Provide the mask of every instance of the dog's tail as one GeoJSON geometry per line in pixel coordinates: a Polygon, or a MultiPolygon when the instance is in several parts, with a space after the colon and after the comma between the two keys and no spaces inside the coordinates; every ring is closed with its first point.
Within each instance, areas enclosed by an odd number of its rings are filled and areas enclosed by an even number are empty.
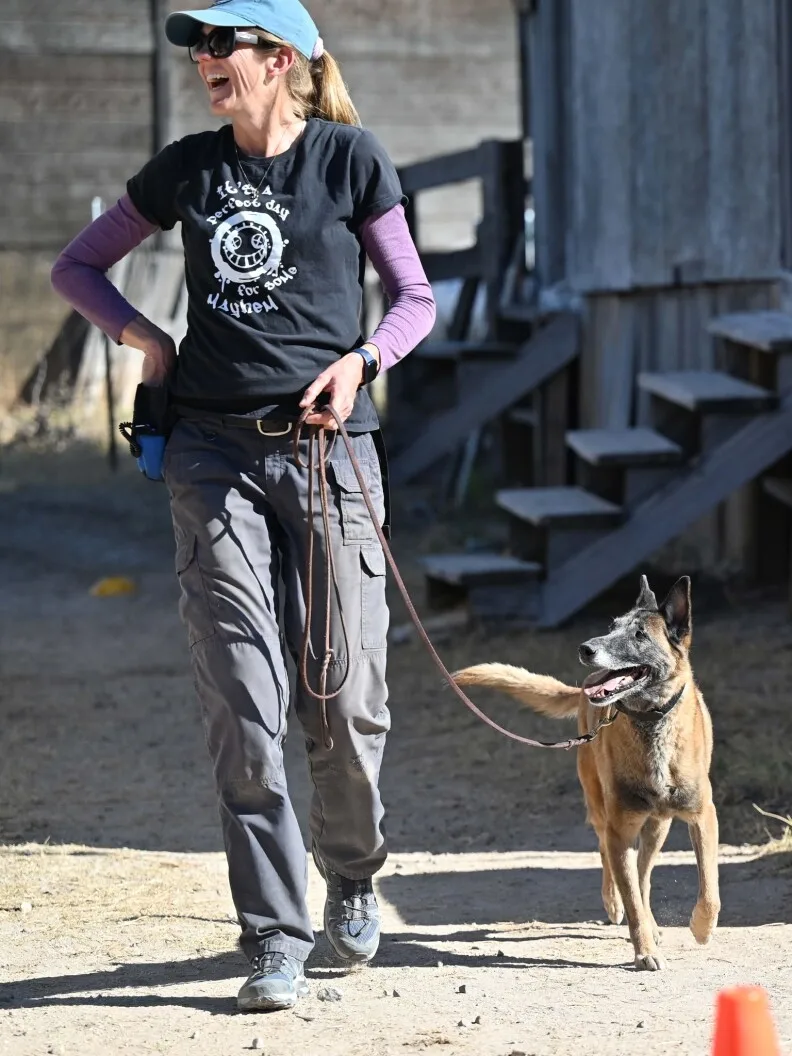
{"type": "Polygon", "coordinates": [[[499,690],[511,695],[537,712],[558,719],[570,718],[576,716],[580,697],[580,690],[565,684],[550,676],[535,674],[519,667],[497,663],[490,663],[470,667],[456,672],[452,677],[461,686],[477,686],[499,690]]]}

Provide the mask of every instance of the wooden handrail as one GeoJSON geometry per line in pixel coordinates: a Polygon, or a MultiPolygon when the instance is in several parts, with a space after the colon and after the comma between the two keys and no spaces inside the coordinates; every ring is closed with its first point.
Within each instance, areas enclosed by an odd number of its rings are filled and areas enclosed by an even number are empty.
{"type": "Polygon", "coordinates": [[[429,282],[437,282],[457,278],[471,278],[483,276],[484,266],[480,242],[469,248],[455,251],[437,252],[428,251],[421,254],[421,259],[429,282]]]}
{"type": "Polygon", "coordinates": [[[481,177],[486,160],[480,147],[424,160],[400,167],[398,171],[404,193],[409,195],[424,190],[481,177]]]}

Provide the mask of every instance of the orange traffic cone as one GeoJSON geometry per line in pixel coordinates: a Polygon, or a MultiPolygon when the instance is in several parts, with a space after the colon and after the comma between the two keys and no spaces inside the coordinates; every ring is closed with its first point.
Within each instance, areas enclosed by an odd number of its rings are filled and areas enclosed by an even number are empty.
{"type": "Polygon", "coordinates": [[[781,1056],[766,992],[760,987],[742,986],[723,990],[718,994],[713,1056],[781,1056]]]}

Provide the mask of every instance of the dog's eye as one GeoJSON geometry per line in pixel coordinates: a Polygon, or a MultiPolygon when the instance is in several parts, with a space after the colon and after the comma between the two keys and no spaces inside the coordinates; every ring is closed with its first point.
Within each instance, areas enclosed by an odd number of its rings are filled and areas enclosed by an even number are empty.
{"type": "Polygon", "coordinates": [[[638,628],[635,632],[635,638],[639,640],[648,640],[649,636],[642,628],[638,628]]]}

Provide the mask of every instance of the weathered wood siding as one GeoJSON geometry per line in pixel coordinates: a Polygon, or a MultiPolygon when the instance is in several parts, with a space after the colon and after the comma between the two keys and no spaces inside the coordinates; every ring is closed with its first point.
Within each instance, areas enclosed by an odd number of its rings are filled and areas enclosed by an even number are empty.
{"type": "Polygon", "coordinates": [[[705,329],[714,316],[735,311],[777,307],[779,294],[773,283],[734,283],[689,288],[638,291],[628,294],[600,294],[587,297],[583,321],[580,372],[579,406],[582,428],[621,428],[643,423],[635,382],[637,374],[644,371],[704,370],[716,369],[714,342],[705,329]]]}
{"type": "Polygon", "coordinates": [[[777,4],[786,0],[601,0],[550,0],[569,3],[568,189],[567,278],[580,291],[603,291],[675,284],[759,279],[775,273],[781,262],[781,229],[777,4]]]}

